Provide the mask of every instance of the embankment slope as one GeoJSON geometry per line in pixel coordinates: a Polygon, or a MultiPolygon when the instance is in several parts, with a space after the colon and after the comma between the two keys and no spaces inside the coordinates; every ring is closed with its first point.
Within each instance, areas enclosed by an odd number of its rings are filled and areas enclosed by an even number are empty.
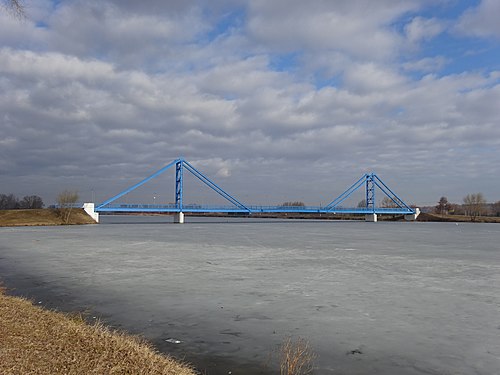
{"type": "Polygon", "coordinates": [[[25,210],[21,209],[17,210],[0,210],[0,226],[33,226],[56,225],[62,225],[95,224],[96,222],[82,209],[72,209],[68,222],[66,223],[60,214],[57,209],[30,209],[25,210]]]}
{"type": "Polygon", "coordinates": [[[50,311],[34,305],[28,300],[16,297],[7,296],[0,289],[0,374],[7,374],[155,374],[178,375],[196,375],[195,371],[188,366],[178,362],[170,357],[159,354],[147,343],[141,339],[111,330],[98,323],[89,326],[79,315],[72,317],[61,313],[50,311]]]}
{"type": "Polygon", "coordinates": [[[489,223],[500,223],[500,217],[486,216],[478,216],[473,219],[469,216],[461,215],[442,215],[430,213],[422,213],[418,216],[417,221],[428,222],[466,222],[489,223]]]}

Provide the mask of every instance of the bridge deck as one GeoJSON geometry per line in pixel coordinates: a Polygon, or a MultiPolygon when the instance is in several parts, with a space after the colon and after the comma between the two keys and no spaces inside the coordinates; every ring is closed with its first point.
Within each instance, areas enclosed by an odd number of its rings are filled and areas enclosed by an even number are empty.
{"type": "Polygon", "coordinates": [[[318,206],[246,206],[247,209],[234,206],[216,206],[194,205],[185,205],[181,208],[173,204],[162,205],[156,204],[120,204],[118,205],[110,205],[96,208],[96,212],[104,213],[107,212],[127,212],[131,213],[136,212],[159,213],[177,213],[181,212],[188,213],[238,213],[242,214],[263,213],[292,213],[315,214],[384,214],[395,215],[414,214],[415,212],[411,210],[403,208],[376,208],[374,209],[341,207],[329,208],[318,206]]]}

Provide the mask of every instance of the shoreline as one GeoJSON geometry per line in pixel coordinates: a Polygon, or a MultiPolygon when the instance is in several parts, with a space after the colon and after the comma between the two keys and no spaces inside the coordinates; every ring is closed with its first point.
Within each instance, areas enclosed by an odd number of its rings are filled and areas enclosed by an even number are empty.
{"type": "Polygon", "coordinates": [[[54,285],[38,277],[18,273],[5,277],[4,270],[0,266],[0,284],[6,291],[6,295],[31,301],[34,307],[40,307],[45,310],[61,313],[66,316],[81,316],[88,325],[92,325],[97,321],[102,322],[104,326],[113,331],[117,331],[133,337],[140,337],[153,347],[159,354],[168,356],[181,363],[186,363],[193,367],[196,374],[224,375],[232,372],[242,375],[272,375],[277,374],[267,364],[255,363],[218,355],[197,353],[183,344],[177,345],[166,341],[167,337],[159,339],[154,339],[147,337],[141,332],[132,332],[124,327],[123,323],[117,321],[110,315],[99,313],[97,306],[91,306],[87,304],[81,304],[77,299],[74,292],[69,291],[66,287],[59,285],[54,285]]]}
{"type": "Polygon", "coordinates": [[[59,226],[76,225],[97,224],[83,209],[73,209],[67,222],[65,222],[57,210],[48,208],[46,209],[29,209],[7,210],[0,210],[0,227],[40,226],[59,226]]]}
{"type": "Polygon", "coordinates": [[[75,374],[80,372],[89,374],[110,373],[144,373],[174,375],[196,375],[197,373],[191,365],[186,362],[161,353],[151,343],[139,336],[130,334],[104,325],[98,320],[89,323],[80,313],[65,313],[44,307],[29,299],[8,294],[7,288],[0,284],[0,339],[0,371],[7,373],[59,373],[75,374]]]}
{"type": "MultiPolygon", "coordinates": [[[[32,210],[0,210],[0,227],[13,227],[54,226],[81,225],[94,224],[98,224],[82,209],[75,209],[72,213],[69,221],[65,224],[56,209],[36,209],[32,210]]],[[[359,216],[348,215],[302,214],[295,213],[293,214],[257,214],[246,216],[241,216],[218,214],[195,214],[197,215],[186,214],[187,217],[235,218],[256,219],[306,220],[339,221],[357,221],[364,222],[364,219],[359,216]]],[[[462,215],[441,215],[430,213],[421,213],[416,220],[418,222],[440,222],[463,223],[500,223],[500,217],[488,216],[484,216],[476,217],[473,221],[470,217],[462,215]]],[[[403,216],[380,215],[377,221],[384,222],[406,222],[403,216]]],[[[173,216],[170,214],[154,214],[149,213],[127,214],[123,214],[102,215],[105,216],[149,216],[160,217],[173,216]]]]}

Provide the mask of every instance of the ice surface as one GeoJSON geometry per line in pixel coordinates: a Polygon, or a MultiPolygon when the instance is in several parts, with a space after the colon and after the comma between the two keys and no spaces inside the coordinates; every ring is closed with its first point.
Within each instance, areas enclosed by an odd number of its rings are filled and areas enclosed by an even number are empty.
{"type": "Polygon", "coordinates": [[[315,374],[499,374],[500,369],[500,226],[491,224],[387,223],[218,219],[214,220],[187,218],[188,224],[170,225],[171,218],[142,217],[103,217],[102,224],[91,226],[0,228],[0,276],[19,293],[28,294],[50,307],[91,311],[113,325],[144,336],[164,350],[186,358],[213,374],[241,373],[276,373],[276,362],[271,354],[287,335],[309,339],[318,356],[315,374]]]}

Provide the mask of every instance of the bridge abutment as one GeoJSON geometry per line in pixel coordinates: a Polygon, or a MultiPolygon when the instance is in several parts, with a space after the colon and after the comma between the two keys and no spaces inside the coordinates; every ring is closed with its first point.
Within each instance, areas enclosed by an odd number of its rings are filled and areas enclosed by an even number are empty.
{"type": "Polygon", "coordinates": [[[181,224],[185,223],[184,222],[184,214],[183,212],[179,212],[174,214],[174,223],[181,224]]]}
{"type": "Polygon", "coordinates": [[[415,209],[415,214],[412,214],[404,215],[405,220],[408,221],[416,221],[420,213],[420,209],[418,208],[415,209]]]}
{"type": "Polygon", "coordinates": [[[377,214],[373,213],[371,214],[366,214],[365,217],[365,221],[368,222],[377,222],[377,214]]]}
{"type": "Polygon", "coordinates": [[[95,204],[93,203],[84,203],[83,206],[84,211],[90,216],[98,223],[99,223],[99,213],[97,212],[95,212],[95,204]]]}

